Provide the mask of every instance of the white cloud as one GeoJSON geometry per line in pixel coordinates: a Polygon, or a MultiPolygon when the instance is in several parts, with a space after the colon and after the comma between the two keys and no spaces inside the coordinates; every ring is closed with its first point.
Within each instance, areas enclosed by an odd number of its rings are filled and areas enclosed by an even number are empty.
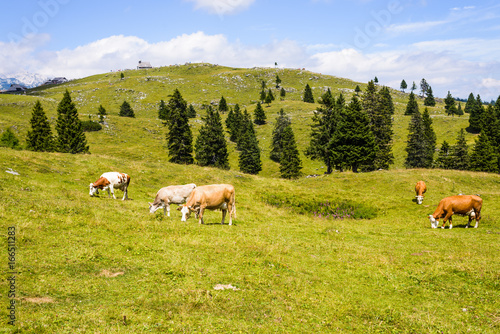
{"type": "Polygon", "coordinates": [[[418,22],[402,24],[395,24],[389,25],[386,29],[387,32],[398,34],[415,33],[413,32],[419,33],[423,32],[441,25],[448,23],[448,21],[443,20],[439,21],[434,21],[418,22]]]}
{"type": "Polygon", "coordinates": [[[244,10],[248,8],[255,0],[184,0],[186,1],[195,3],[195,9],[206,9],[211,13],[220,15],[233,14],[244,10]]]}

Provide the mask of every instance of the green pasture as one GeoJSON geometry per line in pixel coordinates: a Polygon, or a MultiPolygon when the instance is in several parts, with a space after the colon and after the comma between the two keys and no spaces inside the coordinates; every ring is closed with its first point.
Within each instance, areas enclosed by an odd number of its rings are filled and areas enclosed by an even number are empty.
{"type": "MultiPolygon", "coordinates": [[[[97,107],[102,103],[109,115],[103,130],[86,134],[91,154],[79,155],[18,151],[0,147],[0,238],[7,249],[8,226],[16,229],[15,298],[9,298],[8,252],[3,251],[0,303],[0,333],[453,333],[498,333],[500,329],[500,176],[496,174],[429,169],[403,169],[404,151],[409,116],[403,116],[406,94],[392,92],[396,103],[394,147],[396,163],[390,170],[367,173],[335,172],[325,176],[322,162],[308,160],[302,153],[308,144],[312,111],[318,106],[299,101],[305,83],[311,84],[316,99],[325,87],[330,87],[335,96],[343,89],[350,98],[356,82],[301,70],[265,69],[236,69],[206,64],[192,64],[141,71],[126,71],[122,81],[118,73],[103,74],[44,89],[36,89],[24,96],[0,95],[0,130],[11,127],[23,144],[34,104],[39,98],[54,130],[56,107],[65,89],[69,90],[82,119],[97,119],[97,107]],[[168,163],[164,127],[157,118],[157,104],[178,88],[188,103],[193,103],[199,116],[191,120],[194,137],[201,125],[202,105],[225,97],[230,106],[236,103],[253,113],[262,79],[272,88],[277,71],[288,93],[284,101],[275,101],[266,109],[268,124],[256,127],[262,151],[263,171],[256,176],[239,173],[237,151],[230,142],[230,171],[168,163]],[[232,226],[220,224],[221,212],[206,212],[204,226],[193,218],[181,223],[179,211],[172,210],[172,217],[149,213],[148,204],[162,186],[190,183],[203,184],[232,183],[236,190],[236,216],[232,226]],[[304,166],[304,177],[292,181],[279,179],[279,166],[268,158],[270,138],[274,121],[280,108],[290,115],[304,166]],[[467,218],[454,216],[454,229],[432,229],[428,217],[443,197],[459,194],[480,194],[484,201],[481,221],[477,229],[466,229],[467,218]],[[120,171],[130,174],[129,201],[109,199],[106,193],[90,198],[88,186],[105,171],[120,171]],[[354,207],[361,218],[331,219],[309,208],[325,204],[354,207]],[[422,205],[415,204],[414,184],[423,179],[429,187],[422,205]],[[136,119],[118,117],[118,108],[125,98],[135,110],[136,119]],[[16,301],[16,325],[7,324],[11,299],[16,301]]],[[[444,139],[453,145],[459,130],[468,126],[467,116],[458,117],[445,116],[442,102],[430,109],[439,146],[444,139]]],[[[475,136],[466,134],[470,145],[475,136]]]]}

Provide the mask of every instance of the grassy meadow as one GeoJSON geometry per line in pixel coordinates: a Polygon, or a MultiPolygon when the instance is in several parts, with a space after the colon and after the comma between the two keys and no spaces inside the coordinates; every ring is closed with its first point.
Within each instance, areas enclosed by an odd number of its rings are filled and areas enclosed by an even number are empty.
{"type": "MultiPolygon", "coordinates": [[[[290,115],[301,153],[309,142],[311,114],[317,105],[299,101],[306,82],[312,86],[315,99],[329,86],[336,97],[341,90],[349,101],[357,82],[294,69],[236,69],[202,63],[140,71],[125,71],[123,81],[117,72],[97,75],[58,86],[34,89],[24,96],[0,95],[0,130],[10,126],[23,143],[35,101],[39,98],[54,130],[57,103],[68,88],[82,119],[95,119],[99,103],[108,111],[107,126],[100,132],[86,133],[91,154],[83,155],[21,151],[0,148],[0,214],[2,243],[7,246],[8,226],[16,227],[16,325],[8,325],[8,255],[3,251],[0,303],[0,333],[11,333],[421,333],[496,333],[500,331],[500,220],[500,176],[496,174],[445,170],[403,169],[404,151],[409,116],[403,116],[407,95],[393,90],[396,112],[394,116],[394,153],[397,161],[391,170],[368,173],[335,172],[325,176],[322,163],[302,157],[304,175],[320,175],[291,181],[279,179],[279,166],[268,158],[273,123],[280,108],[290,115]],[[191,121],[194,137],[201,124],[202,105],[217,102],[223,94],[230,106],[238,103],[252,114],[259,95],[261,79],[271,88],[277,72],[288,94],[284,101],[275,100],[266,110],[269,124],[256,127],[262,152],[263,170],[257,177],[238,172],[237,150],[230,142],[230,171],[168,163],[164,128],[157,118],[158,103],[178,88],[185,99],[194,105],[199,115],[191,121]],[[193,218],[181,223],[179,213],[172,209],[172,217],[164,217],[162,210],[150,215],[148,205],[162,186],[190,183],[198,184],[231,183],[236,187],[236,217],[232,225],[220,225],[221,213],[209,211],[205,215],[206,225],[200,225],[193,218]],[[441,198],[459,193],[480,194],[484,201],[481,221],[478,229],[464,229],[468,219],[455,216],[453,230],[431,229],[428,218],[441,198]],[[130,174],[129,201],[108,199],[106,192],[97,197],[88,196],[88,185],[106,171],[120,171],[130,174]],[[352,206],[357,218],[331,219],[317,213],[326,206],[339,207],[352,206]],[[415,204],[414,184],[423,179],[429,188],[422,205],[415,204]],[[135,119],[118,117],[118,108],[125,98],[137,114],[135,119]]],[[[468,125],[467,116],[455,117],[445,116],[442,102],[430,109],[439,145],[445,140],[454,145],[458,130],[468,125]]],[[[470,145],[475,136],[466,134],[470,145]]]]}

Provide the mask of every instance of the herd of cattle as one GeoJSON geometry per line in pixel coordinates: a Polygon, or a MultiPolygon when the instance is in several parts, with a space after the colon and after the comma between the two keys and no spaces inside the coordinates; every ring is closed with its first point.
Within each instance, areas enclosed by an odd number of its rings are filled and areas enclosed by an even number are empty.
{"type": "MultiPolygon", "coordinates": [[[[232,225],[232,217],[236,218],[235,195],[235,188],[229,184],[221,184],[207,185],[198,187],[194,184],[169,186],[162,188],[157,192],[154,202],[149,204],[150,213],[153,213],[159,209],[164,208],[164,214],[170,216],[170,204],[179,204],[177,210],[181,211],[182,215],[181,221],[187,221],[192,211],[197,216],[200,224],[204,224],[203,216],[205,209],[222,211],[222,225],[226,215],[229,211],[229,225],[232,225]]],[[[469,217],[466,229],[470,226],[471,220],[476,219],[475,227],[476,229],[481,218],[482,199],[476,195],[457,195],[444,198],[439,203],[437,208],[433,214],[429,216],[432,228],[438,228],[439,218],[444,218],[442,228],[445,228],[445,224],[449,220],[449,228],[452,229],[452,215],[457,214],[469,217]]],[[[122,200],[128,199],[128,188],[130,181],[130,176],[124,173],[110,172],[104,174],[95,182],[90,184],[90,197],[106,189],[109,195],[116,199],[113,189],[121,189],[124,193],[122,200]]],[[[418,181],[415,187],[416,203],[422,204],[427,187],[424,181],[418,181]]]]}
{"type": "MultiPolygon", "coordinates": [[[[229,212],[229,225],[232,225],[232,217],[236,218],[235,194],[235,190],[233,186],[229,184],[218,184],[201,186],[197,187],[194,183],[193,184],[178,185],[161,188],[157,193],[154,202],[149,204],[150,213],[153,213],[160,208],[164,208],[164,214],[170,215],[170,204],[175,204],[182,205],[177,208],[182,214],[181,221],[186,221],[190,216],[191,212],[195,212],[200,224],[204,223],[203,216],[205,209],[222,211],[222,219],[221,224],[224,224],[226,213],[229,212]]],[[[100,190],[107,190],[108,196],[112,195],[115,200],[114,188],[124,191],[123,201],[129,198],[127,190],[130,182],[130,176],[124,173],[113,172],[103,173],[96,182],[90,184],[90,196],[98,194],[100,190]]]]}

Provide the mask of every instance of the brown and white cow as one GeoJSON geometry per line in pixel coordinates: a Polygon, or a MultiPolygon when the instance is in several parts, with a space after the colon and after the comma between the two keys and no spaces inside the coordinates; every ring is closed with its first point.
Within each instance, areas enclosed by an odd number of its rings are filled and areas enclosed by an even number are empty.
{"type": "Polygon", "coordinates": [[[475,218],[476,222],[475,227],[476,229],[481,218],[482,199],[478,196],[474,195],[457,195],[444,198],[439,203],[437,208],[433,214],[429,216],[432,228],[437,228],[439,224],[439,219],[444,218],[442,227],[443,229],[447,220],[449,220],[449,228],[452,228],[452,214],[466,215],[469,217],[466,229],[470,226],[471,221],[475,218]]]}
{"type": "Polygon", "coordinates": [[[424,196],[423,195],[426,191],[427,190],[426,185],[424,181],[418,181],[415,187],[416,197],[417,204],[422,204],[424,196]]]}
{"type": "Polygon", "coordinates": [[[162,188],[157,192],[155,199],[153,203],[149,203],[149,207],[150,213],[153,213],[162,207],[164,210],[164,215],[168,215],[170,218],[170,204],[182,204],[186,202],[186,200],[194,189],[196,188],[196,184],[187,184],[185,185],[174,185],[162,188]]]}
{"type": "Polygon", "coordinates": [[[90,196],[94,196],[95,194],[99,194],[99,190],[107,190],[109,198],[111,196],[110,191],[114,199],[116,199],[114,192],[115,188],[123,191],[124,193],[122,200],[128,199],[128,194],[127,190],[130,182],[130,176],[124,173],[114,172],[106,172],[108,173],[103,173],[97,181],[93,183],[90,183],[90,196]]]}
{"type": "Polygon", "coordinates": [[[224,223],[226,212],[229,212],[229,225],[232,225],[232,215],[236,218],[235,195],[235,190],[233,186],[229,184],[217,184],[213,185],[208,185],[197,187],[192,191],[185,204],[177,208],[182,212],[182,217],[181,221],[186,221],[189,217],[191,212],[195,212],[198,216],[200,225],[204,223],[203,216],[205,209],[215,210],[219,209],[222,210],[222,219],[221,224],[224,223]]]}

